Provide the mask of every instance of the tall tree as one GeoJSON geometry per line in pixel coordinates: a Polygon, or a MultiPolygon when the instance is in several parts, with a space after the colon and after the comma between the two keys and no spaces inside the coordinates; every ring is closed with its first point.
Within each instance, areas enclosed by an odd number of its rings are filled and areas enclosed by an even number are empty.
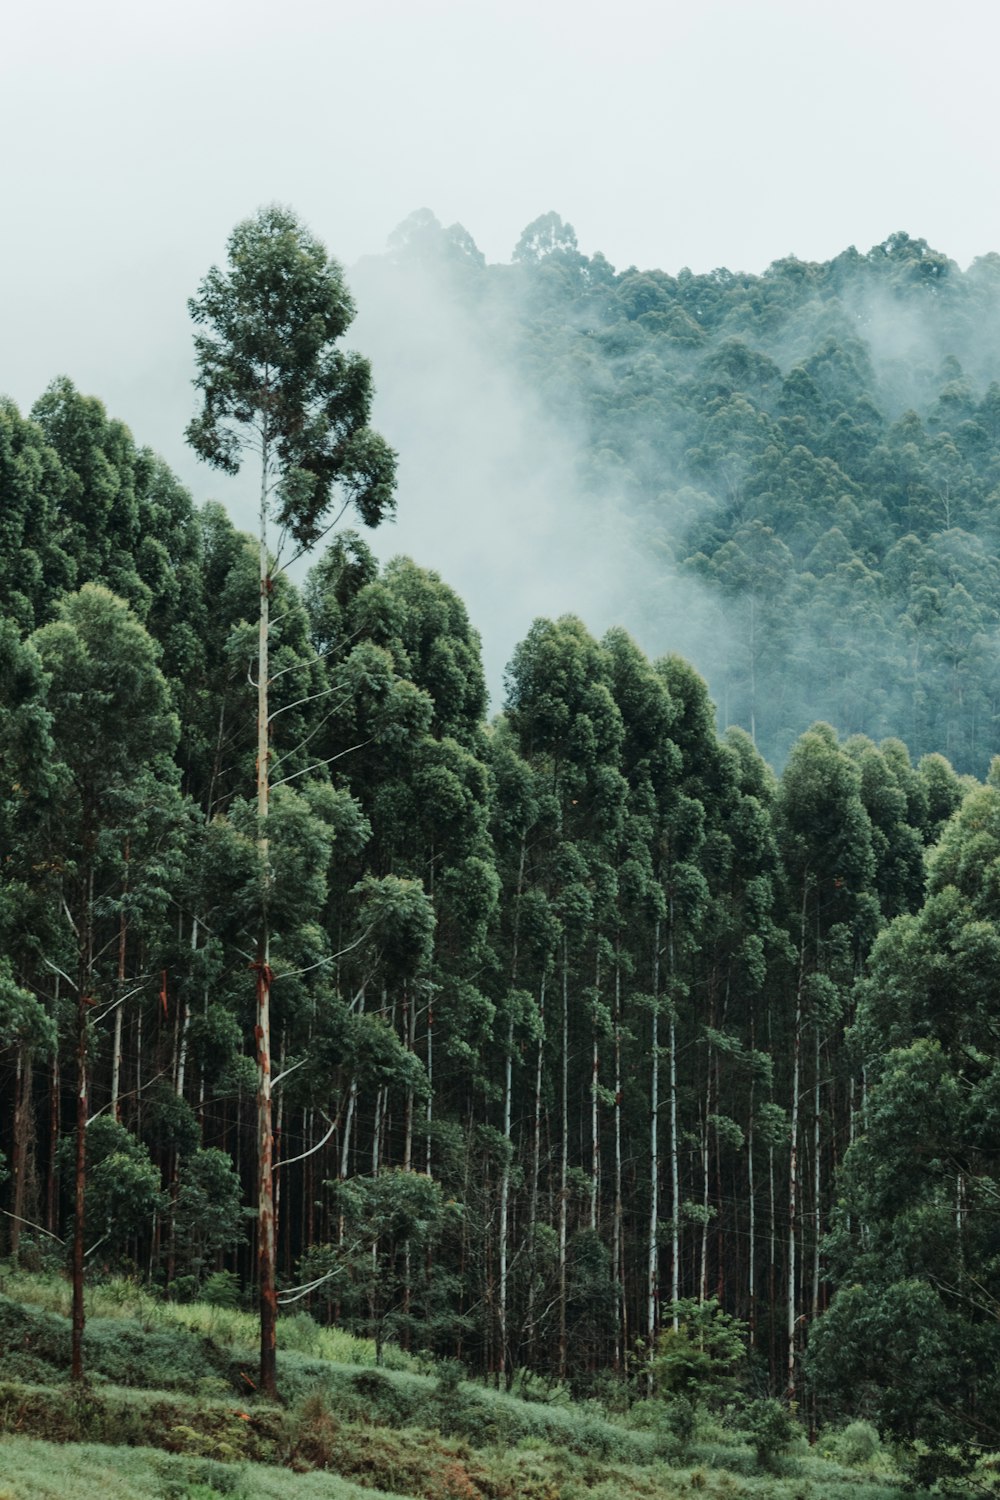
{"type": "Polygon", "coordinates": [[[202,459],[227,472],[237,474],[248,451],[260,459],[257,808],[259,853],[262,867],[261,908],[255,967],[257,989],[259,1282],[261,1318],[261,1388],[276,1396],[275,1332],[276,1314],[270,1056],[270,933],[267,823],[269,791],[269,611],[274,575],[287,543],[297,556],[312,548],[350,506],[366,525],[375,526],[394,509],[395,454],[368,425],[372,393],[370,366],[364,358],[336,347],[356,311],[338,264],[290,211],[271,205],[237,226],[228,241],[229,272],[212,267],[189,306],[192,319],[203,331],[194,338],[202,409],[187,427],[187,439],[202,459]],[[277,558],[271,562],[269,523],[279,526],[277,558]]]}
{"type": "MultiPolygon", "coordinates": [[[[54,747],[65,769],[61,820],[48,855],[65,869],[62,899],[76,947],[76,973],[65,976],[75,986],[77,1006],[77,1114],[73,1275],[72,1373],[76,1380],[82,1376],[85,1175],[91,1011],[100,991],[113,988],[107,970],[109,945],[99,925],[103,913],[116,903],[121,889],[121,851],[131,843],[155,845],[163,824],[171,818],[172,762],[179,726],[169,707],[167,684],[156,665],[156,646],[124,602],[102,587],[90,584],[62,602],[59,618],[36,632],[33,644],[50,679],[48,697],[54,747]]],[[[162,906],[161,873],[154,870],[149,877],[151,903],[162,906]]]]}

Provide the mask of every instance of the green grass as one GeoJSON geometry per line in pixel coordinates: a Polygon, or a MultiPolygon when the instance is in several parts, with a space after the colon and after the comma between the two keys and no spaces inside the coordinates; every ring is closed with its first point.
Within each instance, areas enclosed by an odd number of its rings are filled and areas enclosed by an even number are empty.
{"type": "MultiPolygon", "coordinates": [[[[225,1348],[252,1351],[260,1338],[257,1317],[249,1312],[197,1303],[185,1304],[162,1301],[130,1278],[112,1278],[85,1288],[85,1311],[88,1319],[128,1318],[148,1330],[181,1326],[225,1348]]],[[[346,1365],[375,1367],[376,1355],[374,1340],[357,1337],[339,1329],[322,1327],[305,1314],[279,1317],[277,1339],[279,1348],[346,1365]]],[[[8,1271],[0,1276],[0,1293],[15,1301],[66,1317],[70,1315],[72,1294],[70,1283],[60,1276],[8,1271]]],[[[426,1368],[424,1362],[389,1344],[382,1349],[385,1369],[418,1370],[426,1368]]]]}
{"type": "Polygon", "coordinates": [[[0,1437],[0,1500],[211,1500],[220,1495],[232,1500],[376,1500],[388,1492],[362,1487],[330,1474],[299,1475],[280,1468],[258,1465],[229,1465],[204,1459],[167,1454],[148,1448],[126,1448],[92,1444],[57,1444],[17,1437],[0,1437]]]}
{"type": "Polygon", "coordinates": [[[417,1500],[690,1500],[900,1500],[902,1485],[874,1430],[857,1423],[810,1449],[802,1438],[776,1462],[774,1474],[761,1473],[744,1433],[704,1419],[683,1451],[659,1402],[639,1403],[629,1416],[613,1416],[595,1402],[524,1400],[458,1377],[455,1365],[429,1374],[427,1364],[393,1350],[390,1368],[374,1368],[374,1345],[298,1316],[280,1321],[278,1373],[284,1404],[278,1407],[255,1397],[257,1324],[251,1314],[213,1306],[164,1304],[129,1280],[112,1281],[89,1287],[85,1358],[89,1383],[79,1392],[67,1384],[69,1287],[57,1277],[6,1274],[0,1291],[0,1500],[129,1500],[133,1496],[202,1500],[225,1494],[237,1500],[394,1495],[417,1500]]]}

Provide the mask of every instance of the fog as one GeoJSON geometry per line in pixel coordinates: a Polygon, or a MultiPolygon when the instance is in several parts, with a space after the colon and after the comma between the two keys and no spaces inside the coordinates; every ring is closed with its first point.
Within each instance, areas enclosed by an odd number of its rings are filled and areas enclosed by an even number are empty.
{"type": "MultiPolygon", "coordinates": [[[[433,568],[461,595],[481,636],[493,710],[502,706],[504,668],[535,617],[575,613],[597,637],[613,625],[623,625],[651,656],[673,649],[704,663],[706,637],[717,624],[717,611],[693,580],[677,577],[662,554],[654,556],[641,526],[612,480],[595,482],[589,436],[559,385],[558,372],[543,372],[544,393],[524,377],[512,332],[526,315],[514,291],[483,299],[463,298],[461,283],[433,264],[385,256],[365,258],[350,274],[360,310],[350,340],[372,359],[376,388],[373,422],[399,452],[397,519],[369,537],[377,554],[386,559],[400,551],[433,568]]],[[[666,499],[659,525],[670,523],[666,499]]]]}
{"type": "MultiPolygon", "coordinates": [[[[505,659],[536,613],[578,612],[595,632],[621,620],[650,652],[681,648],[699,662],[718,625],[684,584],[649,566],[614,487],[579,483],[580,434],[563,414],[557,422],[512,366],[501,330],[488,348],[434,288],[377,278],[372,268],[394,226],[421,203],[467,226],[491,263],[506,263],[524,225],[550,208],[574,222],[585,254],[603,251],[615,265],[759,271],[785,253],[819,261],[905,226],[965,265],[1000,245],[1000,208],[988,188],[994,173],[993,64],[999,17],[987,0],[958,5],[943,24],[939,6],[917,0],[903,12],[854,0],[823,8],[784,0],[712,0],[682,8],[625,0],[612,11],[592,0],[468,5],[459,0],[290,0],[277,11],[258,0],[139,7],[116,0],[9,7],[0,57],[0,120],[5,146],[0,273],[0,387],[26,411],[52,378],[63,372],[164,456],[198,499],[223,498],[240,524],[252,524],[252,483],[227,481],[197,463],[181,438],[193,408],[191,339],[185,305],[235,223],[268,201],[288,203],[348,267],[361,307],[351,342],[374,359],[378,424],[400,452],[399,521],[376,541],[381,554],[405,550],[459,589],[482,633],[495,705],[505,659]]],[[[867,310],[875,354],[885,368],[913,366],[913,341],[891,309],[867,310]]]]}

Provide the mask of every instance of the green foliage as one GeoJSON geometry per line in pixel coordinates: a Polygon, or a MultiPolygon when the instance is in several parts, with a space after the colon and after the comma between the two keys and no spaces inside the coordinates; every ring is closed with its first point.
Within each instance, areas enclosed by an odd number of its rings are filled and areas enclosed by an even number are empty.
{"type": "Polygon", "coordinates": [[[746,1355],[746,1325],[723,1310],[716,1298],[701,1303],[694,1299],[683,1299],[666,1307],[666,1317],[672,1321],[676,1318],[676,1326],[665,1327],[659,1337],[651,1363],[656,1390],[665,1397],[683,1397],[694,1405],[700,1401],[717,1399],[731,1390],[746,1355]]]}
{"type": "MultiPolygon", "coordinates": [[[[122,1125],[107,1114],[89,1121],[86,1136],[86,1181],[85,1218],[89,1232],[104,1248],[104,1255],[113,1257],[131,1237],[148,1229],[154,1215],[164,1209],[167,1201],[161,1186],[160,1173],[151,1160],[147,1147],[122,1125]]],[[[64,1137],[60,1150],[63,1173],[68,1176],[75,1164],[75,1143],[72,1137],[64,1137]]]]}
{"type": "Polygon", "coordinates": [[[196,335],[197,385],[203,396],[203,410],[187,427],[188,440],[205,461],[230,473],[237,472],[249,433],[259,431],[266,447],[273,443],[279,467],[276,520],[307,548],[321,536],[335,483],[369,526],[391,513],[395,465],[393,453],[367,425],[371,396],[370,368],[364,359],[335,347],[355,313],[340,267],[289,211],[272,205],[237,226],[228,241],[229,273],[212,267],[189,306],[192,320],[207,331],[196,335]]]}
{"type": "Polygon", "coordinates": [[[753,1445],[758,1466],[764,1471],[774,1471],[796,1435],[797,1429],[785,1405],[774,1398],[764,1398],[750,1403],[743,1414],[742,1419],[753,1445]]]}
{"type": "Polygon", "coordinates": [[[234,1309],[240,1305],[240,1289],[238,1281],[234,1273],[224,1270],[212,1272],[206,1277],[199,1291],[200,1300],[212,1307],[216,1307],[234,1309]]]}
{"type": "Polygon", "coordinates": [[[871,1463],[881,1451],[881,1440],[877,1430],[869,1421],[857,1420],[849,1423],[832,1437],[832,1448],[839,1461],[852,1467],[862,1467],[871,1463]]]}
{"type": "MultiPolygon", "coordinates": [[[[236,1244],[241,1237],[242,1201],[241,1187],[230,1157],[218,1148],[198,1149],[184,1161],[180,1170],[174,1213],[174,1223],[180,1246],[179,1264],[190,1268],[199,1277],[217,1253],[236,1244]]],[[[236,1279],[231,1272],[219,1271],[208,1276],[201,1296],[212,1305],[233,1306],[237,1297],[236,1279]]]]}

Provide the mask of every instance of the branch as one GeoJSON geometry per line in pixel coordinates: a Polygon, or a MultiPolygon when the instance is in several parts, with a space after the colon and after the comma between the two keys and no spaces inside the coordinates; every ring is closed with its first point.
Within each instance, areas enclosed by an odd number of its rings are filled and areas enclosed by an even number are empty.
{"type": "Polygon", "coordinates": [[[51,1231],[47,1230],[41,1225],[22,1217],[7,1210],[0,1210],[3,1213],[7,1216],[33,1228],[64,1245],[65,1241],[51,1231]]]}
{"type": "MultiPolygon", "coordinates": [[[[212,937],[218,938],[220,942],[224,941],[215,930],[210,927],[203,917],[184,906],[175,898],[170,897],[172,903],[183,915],[197,919],[202,928],[212,937]]],[[[256,956],[231,943],[233,950],[246,960],[251,966],[256,963],[256,956]]]]}
{"type": "Polygon", "coordinates": [[[334,705],[296,745],[271,761],[271,770],[275,769],[293,754],[307,747],[311,742],[330,721],[344,702],[349,701],[349,696],[334,705]]]}
{"type": "Polygon", "coordinates": [[[94,1024],[102,1020],[116,1008],[134,995],[141,992],[149,982],[150,975],[132,989],[111,1002],[98,1014],[92,1017],[94,1024]]]}
{"type": "Polygon", "coordinates": [[[286,977],[298,977],[321,967],[334,963],[362,943],[372,932],[374,924],[371,924],[354,942],[343,948],[336,953],[319,960],[315,963],[293,971],[285,971],[275,975],[275,982],[286,977]]]}
{"type": "Polygon", "coordinates": [[[328,1141],[340,1124],[341,1114],[340,1110],[332,1123],[324,1112],[320,1111],[329,1125],[328,1131],[320,1141],[295,1157],[282,1159],[275,1163],[273,1170],[276,1171],[283,1167],[300,1161],[318,1152],[328,1141]]]}
{"type": "MultiPolygon", "coordinates": [[[[340,690],[340,684],[335,684],[319,691],[302,697],[277,709],[269,716],[267,721],[269,726],[282,713],[324,697],[340,690]]],[[[343,701],[348,702],[350,695],[346,695],[343,701]]],[[[274,678],[269,679],[272,683],[274,678]]]]}
{"type": "MultiPolygon", "coordinates": [[[[129,1091],[119,1094],[119,1100],[131,1097],[144,1091],[167,1073],[168,1069],[164,1068],[147,1080],[141,1085],[129,1091]]],[[[112,1100],[110,1100],[86,1120],[87,1127],[111,1107],[112,1100]]]]}
{"type": "Polygon", "coordinates": [[[323,760],[318,761],[271,784],[271,791],[295,779],[300,776],[329,765],[349,754],[368,745],[373,742],[374,736],[365,740],[323,760]]]}
{"type": "MultiPolygon", "coordinates": [[[[65,979],[70,988],[75,991],[78,985],[57,965],[53,963],[50,959],[46,958],[44,961],[47,967],[53,972],[65,979]]],[[[67,915],[69,915],[67,907],[67,915]]],[[[73,918],[70,918],[71,923],[73,918]]]]}
{"type": "Polygon", "coordinates": [[[308,1058],[304,1056],[275,1077],[271,1082],[271,1088],[274,1089],[284,1079],[299,1068],[305,1064],[308,1058]]]}
{"type": "Polygon", "coordinates": [[[334,517],[323,530],[316,535],[308,544],[303,544],[282,567],[283,571],[288,569],[301,557],[311,550],[338,525],[351,504],[351,500],[347,499],[334,517]]]}
{"type": "Polygon", "coordinates": [[[325,1282],[340,1274],[344,1268],[337,1266],[313,1281],[301,1287],[291,1289],[287,1292],[280,1294],[277,1299],[279,1305],[287,1305],[300,1299],[316,1289],[325,1282]]]}
{"type": "MultiPolygon", "coordinates": [[[[298,1300],[324,1283],[341,1273],[345,1267],[338,1265],[309,1283],[302,1286],[289,1289],[279,1295],[278,1302],[284,1305],[298,1300]]],[[[346,1258],[354,1253],[360,1247],[360,1241],[355,1241],[348,1249],[341,1249],[341,1254],[346,1258]]]]}

